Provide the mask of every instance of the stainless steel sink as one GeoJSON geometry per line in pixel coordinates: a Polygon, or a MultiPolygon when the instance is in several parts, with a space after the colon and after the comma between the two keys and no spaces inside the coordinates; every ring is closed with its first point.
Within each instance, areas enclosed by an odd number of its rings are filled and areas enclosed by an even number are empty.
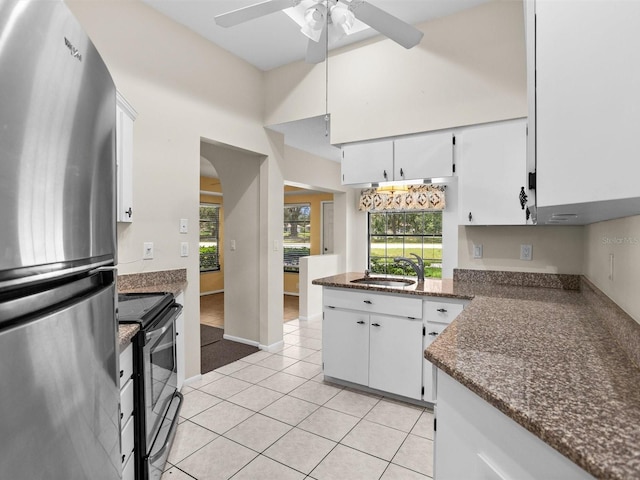
{"type": "Polygon", "coordinates": [[[413,285],[416,283],[414,280],[404,279],[393,279],[385,278],[367,277],[353,280],[352,279],[351,283],[355,283],[368,285],[390,287],[405,287],[413,285]]]}

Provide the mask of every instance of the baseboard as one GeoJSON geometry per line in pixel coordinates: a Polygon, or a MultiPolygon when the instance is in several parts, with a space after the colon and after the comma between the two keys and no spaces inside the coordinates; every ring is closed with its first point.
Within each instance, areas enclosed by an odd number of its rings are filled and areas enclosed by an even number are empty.
{"type": "Polygon", "coordinates": [[[310,321],[314,321],[322,319],[322,313],[316,313],[318,314],[314,314],[308,317],[300,315],[299,318],[299,320],[310,321]]]}
{"type": "Polygon", "coordinates": [[[190,384],[198,382],[202,379],[202,375],[200,374],[198,374],[183,381],[183,387],[185,386],[189,386],[190,384]]]}
{"type": "Polygon", "coordinates": [[[291,292],[283,292],[284,295],[293,296],[299,297],[300,295],[299,293],[291,292]]]}
{"type": "Polygon", "coordinates": [[[246,339],[239,337],[232,336],[224,333],[223,337],[224,339],[244,344],[256,347],[259,347],[259,342],[246,339]]]}
{"type": "Polygon", "coordinates": [[[213,294],[224,293],[224,290],[215,290],[217,291],[200,292],[200,296],[204,296],[213,294]]]}
{"type": "Polygon", "coordinates": [[[272,353],[278,352],[282,350],[283,345],[284,347],[284,342],[282,339],[281,341],[274,343],[270,345],[265,345],[259,344],[258,347],[262,350],[272,353]]]}

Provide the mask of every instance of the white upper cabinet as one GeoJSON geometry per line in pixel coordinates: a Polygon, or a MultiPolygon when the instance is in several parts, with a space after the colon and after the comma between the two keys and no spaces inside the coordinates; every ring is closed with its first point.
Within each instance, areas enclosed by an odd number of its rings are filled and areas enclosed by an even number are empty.
{"type": "Polygon", "coordinates": [[[346,185],[350,184],[375,183],[389,181],[393,180],[393,140],[370,142],[347,145],[342,147],[342,183],[346,185]]]}
{"type": "Polygon", "coordinates": [[[528,188],[527,155],[527,119],[513,120],[464,128],[457,131],[456,138],[457,157],[456,164],[456,172],[458,176],[459,200],[459,225],[522,225],[533,222],[527,219],[527,200],[533,194],[528,188]],[[527,199],[521,202],[522,191],[527,199]]]}
{"type": "Polygon", "coordinates": [[[551,222],[586,223],[640,213],[640,143],[636,140],[640,127],[640,64],[637,60],[637,50],[640,43],[640,2],[620,0],[583,2],[573,1],[538,0],[527,5],[527,36],[530,109],[533,104],[536,120],[537,205],[539,223],[551,222]]]}
{"type": "Polygon", "coordinates": [[[418,135],[389,140],[368,142],[346,145],[342,147],[343,156],[342,161],[342,183],[346,185],[357,184],[375,183],[391,181],[418,180],[450,176],[453,174],[453,131],[445,131],[418,135]]]}
{"type": "Polygon", "coordinates": [[[133,126],[137,113],[121,94],[117,91],[116,116],[116,152],[117,174],[117,222],[133,222],[133,182],[132,178],[133,174],[132,170],[133,162],[133,126]]]}
{"type": "Polygon", "coordinates": [[[453,131],[445,131],[398,139],[394,141],[394,180],[406,180],[430,178],[445,177],[453,175],[453,131]]]}

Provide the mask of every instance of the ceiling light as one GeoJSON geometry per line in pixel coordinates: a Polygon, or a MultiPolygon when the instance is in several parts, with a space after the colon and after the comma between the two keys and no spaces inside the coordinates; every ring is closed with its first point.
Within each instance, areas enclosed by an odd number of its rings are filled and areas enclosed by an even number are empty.
{"type": "Polygon", "coordinates": [[[326,24],[326,16],[327,10],[325,4],[319,3],[307,9],[304,15],[304,24],[301,29],[302,33],[313,41],[318,42],[322,34],[322,30],[326,24]]]}
{"type": "MultiPolygon", "coordinates": [[[[303,34],[309,38],[317,42],[321,38],[322,32],[322,26],[326,25],[327,2],[315,0],[302,0],[294,7],[288,8],[283,10],[291,19],[299,25],[303,34]],[[322,14],[322,21],[318,22],[318,15],[322,14]],[[313,30],[312,25],[318,26],[319,30],[313,30]],[[318,11],[319,6],[323,9],[318,11]]],[[[354,15],[345,4],[329,0],[329,44],[335,43],[347,34],[353,34],[365,30],[370,27],[356,19],[354,15]]]]}
{"type": "Polygon", "coordinates": [[[341,3],[336,3],[330,10],[330,15],[331,21],[345,36],[350,34],[355,22],[355,17],[352,11],[345,5],[341,3]]]}

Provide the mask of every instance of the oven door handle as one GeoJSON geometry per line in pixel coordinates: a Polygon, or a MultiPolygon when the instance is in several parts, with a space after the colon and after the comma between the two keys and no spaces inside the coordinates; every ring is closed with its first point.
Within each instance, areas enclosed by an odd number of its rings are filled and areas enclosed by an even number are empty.
{"type": "Polygon", "coordinates": [[[178,316],[182,309],[182,305],[176,304],[170,307],[171,311],[166,314],[161,321],[157,322],[158,325],[163,325],[159,328],[153,329],[145,333],[145,344],[153,340],[162,336],[172,325],[174,319],[178,316]]]}
{"type": "MultiPolygon", "coordinates": [[[[152,463],[162,456],[165,452],[171,445],[179,419],[179,412],[181,408],[184,398],[180,392],[176,392],[173,400],[177,399],[179,403],[174,416],[172,420],[162,447],[156,452],[151,451],[147,457],[152,463]]],[[[155,445],[155,441],[152,447],[152,450],[155,445]]],[[[168,408],[172,408],[170,404],[168,408]]]]}

